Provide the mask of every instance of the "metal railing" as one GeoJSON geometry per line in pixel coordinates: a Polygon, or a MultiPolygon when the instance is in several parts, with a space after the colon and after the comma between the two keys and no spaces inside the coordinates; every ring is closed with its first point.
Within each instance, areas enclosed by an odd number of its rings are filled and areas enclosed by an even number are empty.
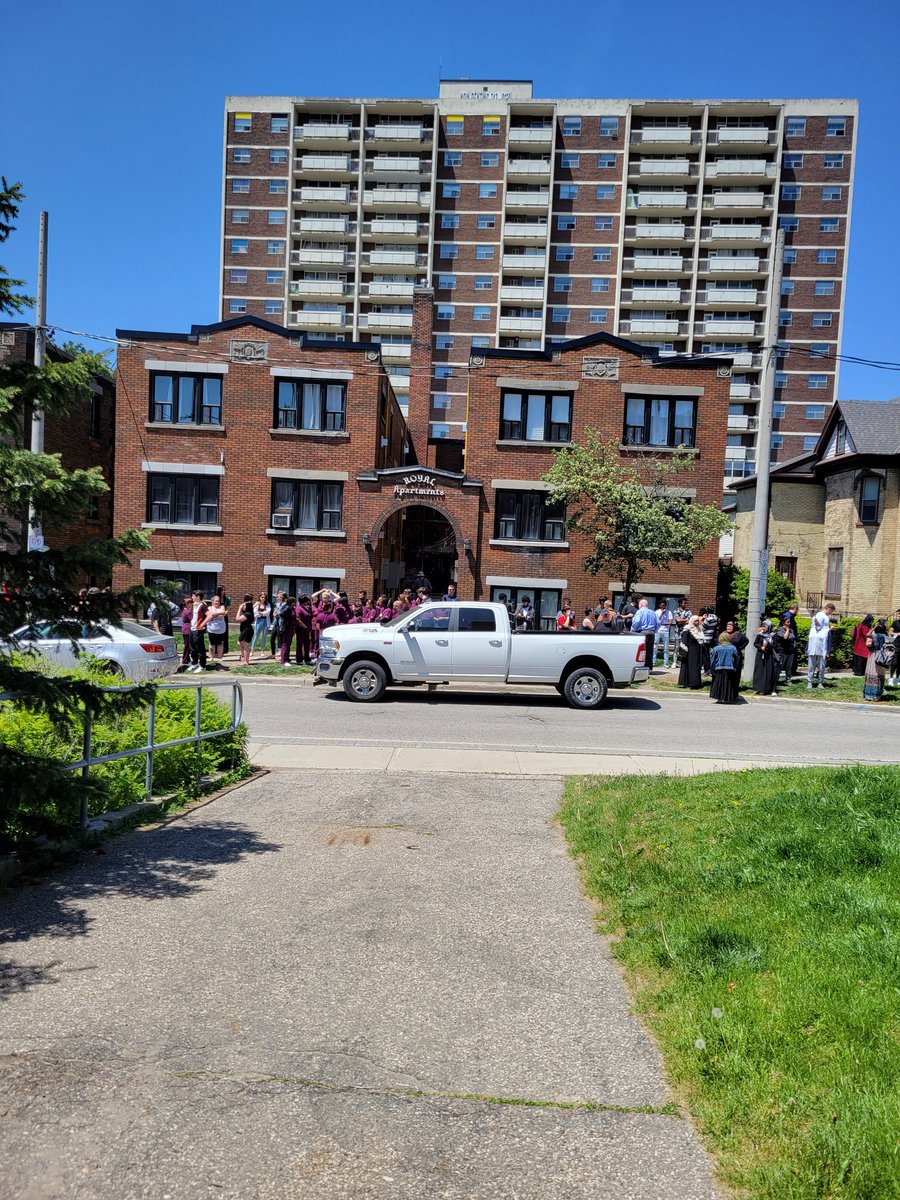
{"type": "MultiPolygon", "coordinates": [[[[148,702],[147,742],[142,746],[103,755],[92,755],[93,719],[89,711],[85,714],[84,721],[81,759],[64,764],[63,770],[80,771],[83,780],[88,780],[92,766],[139,756],[146,756],[145,784],[146,798],[151,801],[153,794],[154,757],[159,751],[193,743],[198,752],[203,741],[236,733],[242,719],[243,697],[240,683],[234,679],[217,680],[203,679],[158,685],[148,702]],[[194,731],[190,736],[161,742],[155,741],[156,706],[159,693],[169,691],[186,691],[195,688],[194,731]],[[229,726],[211,731],[202,731],[202,696],[203,688],[231,687],[231,720],[229,726]]],[[[86,794],[82,800],[79,824],[82,830],[88,826],[88,799],[86,794]]],[[[127,693],[135,690],[135,685],[103,686],[103,693],[127,693]]],[[[0,701],[14,701],[21,698],[21,693],[0,693],[0,701]]]]}

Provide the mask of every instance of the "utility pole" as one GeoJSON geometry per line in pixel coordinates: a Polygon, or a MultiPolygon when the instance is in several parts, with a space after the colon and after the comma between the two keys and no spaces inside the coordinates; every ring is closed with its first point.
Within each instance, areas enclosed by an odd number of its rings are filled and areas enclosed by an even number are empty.
{"type": "MultiPolygon", "coordinates": [[[[41,211],[40,216],[35,330],[33,362],[37,368],[43,368],[45,360],[48,213],[41,211]]],[[[44,547],[40,518],[30,503],[29,510],[27,550],[32,551],[42,551],[44,547]]],[[[42,454],[44,450],[44,414],[42,410],[34,410],[32,414],[30,448],[33,453],[42,454]]]]}
{"type": "Polygon", "coordinates": [[[766,356],[763,363],[757,444],[756,484],[750,555],[750,571],[746,633],[750,641],[745,654],[743,678],[749,681],[752,677],[756,653],[753,641],[764,611],[768,564],[768,541],[770,482],[770,463],[780,305],[784,252],[784,231],[779,229],[775,241],[764,346],[766,356]]]}

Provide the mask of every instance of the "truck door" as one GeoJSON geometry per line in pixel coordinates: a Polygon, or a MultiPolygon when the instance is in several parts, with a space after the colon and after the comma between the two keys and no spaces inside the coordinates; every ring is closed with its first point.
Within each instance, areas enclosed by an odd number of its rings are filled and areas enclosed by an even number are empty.
{"type": "Polygon", "coordinates": [[[430,608],[423,612],[412,615],[408,621],[398,629],[394,641],[394,677],[403,680],[449,680],[451,669],[451,607],[445,608],[430,608]]]}
{"type": "Polygon", "coordinates": [[[508,630],[498,629],[497,614],[490,609],[474,607],[458,604],[456,608],[456,626],[452,635],[452,666],[454,678],[505,681],[506,677],[510,637],[508,630]]]}

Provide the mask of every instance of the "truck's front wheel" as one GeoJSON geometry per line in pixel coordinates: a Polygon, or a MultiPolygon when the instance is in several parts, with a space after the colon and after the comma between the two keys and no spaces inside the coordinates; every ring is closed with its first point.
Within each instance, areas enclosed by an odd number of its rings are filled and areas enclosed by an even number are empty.
{"type": "Polygon", "coordinates": [[[350,700],[360,702],[376,701],[382,697],[387,687],[387,678],[384,668],[377,662],[370,660],[360,660],[353,663],[347,669],[342,679],[344,692],[350,700]]]}
{"type": "Polygon", "coordinates": [[[566,700],[571,707],[579,709],[594,709],[600,707],[606,699],[608,690],[607,680],[601,671],[588,667],[577,667],[567,678],[563,686],[563,693],[566,700]]]}

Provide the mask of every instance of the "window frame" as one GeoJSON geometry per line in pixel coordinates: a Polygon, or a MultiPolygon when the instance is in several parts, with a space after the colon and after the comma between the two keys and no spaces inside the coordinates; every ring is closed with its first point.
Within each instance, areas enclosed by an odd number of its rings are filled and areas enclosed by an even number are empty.
{"type": "Polygon", "coordinates": [[[537,489],[531,491],[524,489],[497,489],[494,493],[494,529],[493,536],[495,540],[558,544],[566,542],[566,506],[564,501],[550,502],[550,492],[537,489]],[[537,528],[533,535],[527,532],[529,523],[537,528]],[[535,512],[529,512],[526,505],[533,506],[535,512]]]}
{"type": "Polygon", "coordinates": [[[271,479],[270,498],[270,528],[276,528],[271,523],[276,512],[283,511],[287,506],[282,504],[276,506],[276,493],[279,487],[289,487],[291,492],[291,529],[278,532],[289,532],[309,534],[326,532],[337,533],[344,533],[344,482],[333,480],[302,480],[274,477],[271,479]],[[316,521],[315,525],[301,525],[301,500],[303,489],[315,488],[315,501],[316,521]],[[330,488],[338,488],[339,502],[337,508],[325,507],[326,491],[330,488]]]}
{"type": "Polygon", "coordinates": [[[223,406],[224,380],[223,374],[152,370],[149,374],[149,421],[154,424],[170,425],[175,428],[186,425],[210,428],[223,428],[222,412],[223,406]],[[190,418],[178,419],[181,408],[180,384],[182,380],[191,381],[190,418]],[[171,397],[168,401],[157,399],[156,394],[157,382],[161,379],[172,379],[171,397]],[[218,401],[210,403],[204,399],[204,384],[218,383],[218,401]],[[171,418],[158,415],[158,407],[171,406],[171,418]],[[206,409],[210,410],[210,419],[204,419],[206,409]]]}
{"type": "Polygon", "coordinates": [[[221,476],[205,474],[192,475],[163,472],[148,472],[146,479],[146,523],[152,525],[220,528],[221,498],[221,476]],[[191,520],[176,520],[179,504],[184,502],[184,492],[190,487],[191,520]],[[167,499],[154,498],[155,485],[165,484],[168,491],[167,499]],[[155,508],[164,504],[168,509],[168,516],[155,515],[155,508]],[[204,509],[215,511],[205,513],[215,519],[202,519],[204,509]],[[215,493],[215,499],[210,498],[215,493]]]}
{"type": "Polygon", "coordinates": [[[346,433],[347,415],[347,381],[339,379],[296,379],[275,376],[273,380],[273,414],[272,429],[277,432],[290,431],[313,434],[346,433]],[[318,425],[302,425],[305,407],[303,391],[304,387],[319,387],[318,415],[318,425]],[[341,409],[330,408],[328,388],[341,388],[341,409]],[[281,387],[292,388],[294,402],[292,406],[281,404],[281,387]],[[280,419],[287,413],[294,413],[294,423],[280,419]]]}
{"type": "Polygon", "coordinates": [[[872,526],[880,524],[881,505],[883,490],[883,480],[881,476],[871,472],[863,472],[857,482],[856,497],[858,524],[862,526],[872,526]],[[864,496],[865,484],[874,483],[875,487],[875,494],[874,498],[864,496]]]}
{"type": "Polygon", "coordinates": [[[844,558],[844,547],[828,547],[826,559],[826,571],[825,596],[833,598],[840,598],[842,593],[844,558]]]}
{"type": "Polygon", "coordinates": [[[625,448],[644,449],[676,449],[682,445],[689,449],[696,449],[698,421],[698,397],[643,395],[639,393],[627,393],[623,407],[622,444],[625,448]],[[651,442],[652,431],[653,405],[664,401],[669,405],[666,420],[667,431],[665,442],[651,442]],[[676,425],[676,414],[679,404],[689,404],[691,408],[691,422],[689,426],[676,425]],[[635,401],[642,401],[644,405],[643,421],[640,425],[629,422],[629,409],[635,401]],[[675,438],[678,430],[690,430],[689,440],[675,438]],[[639,440],[635,439],[632,432],[639,429],[643,433],[639,440]]]}
{"type": "Polygon", "coordinates": [[[538,391],[501,389],[500,416],[498,440],[522,443],[562,445],[570,444],[572,440],[573,396],[568,392],[554,392],[550,389],[538,391]],[[541,438],[527,437],[529,398],[544,397],[544,418],[541,438]],[[552,420],[554,399],[567,401],[567,417],[566,421],[552,420]],[[507,416],[508,402],[514,407],[518,398],[518,417],[507,416]]]}

